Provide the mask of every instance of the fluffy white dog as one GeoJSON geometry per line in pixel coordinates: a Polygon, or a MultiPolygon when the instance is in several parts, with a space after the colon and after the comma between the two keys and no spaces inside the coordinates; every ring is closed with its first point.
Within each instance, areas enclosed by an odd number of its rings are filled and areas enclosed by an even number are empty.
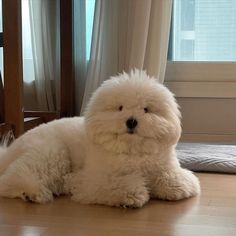
{"type": "Polygon", "coordinates": [[[165,87],[142,71],[135,70],[129,75],[125,73],[106,81],[102,85],[93,95],[87,107],[85,117],[67,118],[51,122],[40,126],[28,132],[19,138],[9,147],[0,149],[0,196],[13,197],[19,197],[23,199],[41,203],[51,201],[54,194],[58,195],[68,193],[72,193],[72,199],[81,203],[103,204],[113,206],[141,207],[151,198],[156,198],[168,200],[177,200],[197,195],[200,191],[199,180],[189,171],[181,168],[176,157],[175,148],[181,134],[180,113],[172,93],[165,87]]]}

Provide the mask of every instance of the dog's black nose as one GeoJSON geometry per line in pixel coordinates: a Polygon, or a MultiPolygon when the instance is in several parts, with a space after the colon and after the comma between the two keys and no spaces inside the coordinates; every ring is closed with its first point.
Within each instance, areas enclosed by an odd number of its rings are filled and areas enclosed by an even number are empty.
{"type": "Polygon", "coordinates": [[[131,117],[132,118],[129,118],[126,122],[126,126],[131,130],[133,130],[138,124],[137,120],[131,117]]]}

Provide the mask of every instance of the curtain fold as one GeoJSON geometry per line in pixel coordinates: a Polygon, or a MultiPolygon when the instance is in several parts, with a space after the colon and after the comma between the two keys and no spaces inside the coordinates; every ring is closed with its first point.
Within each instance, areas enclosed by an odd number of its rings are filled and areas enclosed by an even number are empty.
{"type": "Polygon", "coordinates": [[[33,57],[35,76],[35,84],[37,101],[39,110],[49,111],[53,111],[59,109],[59,78],[60,74],[59,67],[59,27],[59,1],[51,0],[30,0],[29,3],[30,23],[31,27],[31,34],[33,57]]]}
{"type": "Polygon", "coordinates": [[[75,113],[78,114],[80,113],[83,96],[85,87],[87,70],[86,46],[86,0],[81,0],[77,1],[74,1],[74,19],[73,19],[75,27],[74,28],[74,43],[73,47],[74,55],[74,64],[75,92],[75,102],[76,106],[75,109],[75,113]]]}
{"type": "Polygon", "coordinates": [[[164,80],[167,56],[169,37],[172,4],[172,0],[108,0],[97,0],[96,2],[90,60],[87,73],[86,84],[82,104],[82,113],[92,93],[101,83],[112,75],[116,74],[124,70],[129,71],[134,68],[147,70],[148,74],[155,76],[162,84],[164,80]]]}

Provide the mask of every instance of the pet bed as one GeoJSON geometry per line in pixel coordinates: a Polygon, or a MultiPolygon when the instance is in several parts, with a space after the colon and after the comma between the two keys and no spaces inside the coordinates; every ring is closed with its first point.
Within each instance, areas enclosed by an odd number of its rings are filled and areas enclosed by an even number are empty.
{"type": "Polygon", "coordinates": [[[195,171],[202,171],[219,172],[236,174],[236,145],[205,144],[197,143],[179,143],[177,146],[177,156],[179,160],[182,167],[195,171]]]}

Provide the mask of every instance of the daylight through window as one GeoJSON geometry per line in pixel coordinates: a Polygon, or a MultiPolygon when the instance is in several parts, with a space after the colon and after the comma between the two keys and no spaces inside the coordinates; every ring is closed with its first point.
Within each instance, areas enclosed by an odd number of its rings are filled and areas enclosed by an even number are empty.
{"type": "Polygon", "coordinates": [[[171,51],[171,56],[173,61],[236,61],[236,0],[174,0],[172,26],[171,51]]]}

